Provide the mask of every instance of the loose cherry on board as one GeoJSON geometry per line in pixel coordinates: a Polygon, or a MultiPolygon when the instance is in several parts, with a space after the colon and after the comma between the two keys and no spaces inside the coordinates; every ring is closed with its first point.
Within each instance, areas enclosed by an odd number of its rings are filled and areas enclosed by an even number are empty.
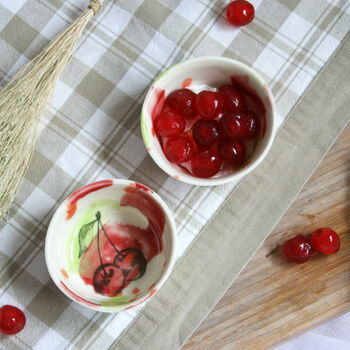
{"type": "Polygon", "coordinates": [[[210,91],[204,90],[199,93],[196,97],[196,108],[201,117],[206,120],[215,119],[222,112],[223,104],[223,100],[221,94],[217,92],[210,91]]]}
{"type": "Polygon", "coordinates": [[[3,334],[12,335],[17,333],[21,331],[25,326],[26,322],[26,318],[24,314],[21,310],[14,306],[8,305],[4,305],[4,306],[0,308],[0,330],[3,334]]]}
{"type": "Polygon", "coordinates": [[[233,138],[249,140],[250,139],[254,139],[258,135],[260,128],[259,120],[254,113],[250,112],[239,111],[234,113],[223,116],[220,120],[221,125],[223,130],[229,137],[233,138]]]}
{"type": "Polygon", "coordinates": [[[333,254],[337,253],[340,248],[340,240],[338,234],[333,230],[329,228],[320,228],[316,230],[315,230],[311,238],[311,244],[313,248],[317,251],[327,255],[333,254]]]}
{"type": "Polygon", "coordinates": [[[199,119],[193,126],[193,138],[194,140],[199,146],[204,147],[208,147],[218,140],[220,136],[219,133],[219,125],[217,121],[213,120],[207,120],[199,119]]]}
{"type": "Polygon", "coordinates": [[[252,4],[245,0],[235,0],[237,1],[233,1],[227,6],[226,11],[227,18],[229,22],[236,26],[242,26],[246,25],[252,21],[254,17],[255,13],[254,7],[252,4]]]}
{"type": "Polygon", "coordinates": [[[194,117],[196,115],[195,102],[196,94],[188,89],[181,89],[173,91],[167,98],[166,104],[175,111],[186,119],[194,117]]]}
{"type": "Polygon", "coordinates": [[[311,259],[312,251],[312,247],[308,238],[300,234],[299,234],[294,237],[290,239],[285,241],[283,245],[283,251],[287,259],[288,260],[297,263],[304,263],[311,259]]]}
{"type": "Polygon", "coordinates": [[[224,113],[231,113],[235,112],[244,108],[244,101],[242,95],[232,86],[228,85],[224,85],[219,88],[219,92],[221,93],[223,100],[223,109],[224,113]]]}
{"type": "Polygon", "coordinates": [[[194,154],[191,160],[192,172],[195,176],[203,178],[208,178],[213,176],[219,172],[221,168],[222,162],[221,157],[213,151],[209,150],[201,150],[194,154]]]}
{"type": "Polygon", "coordinates": [[[192,141],[185,137],[175,137],[168,140],[164,148],[164,151],[165,155],[170,162],[177,163],[182,163],[189,160],[192,156],[194,147],[192,141]]]}
{"type": "Polygon", "coordinates": [[[219,142],[219,152],[221,156],[224,161],[233,165],[233,167],[238,167],[242,165],[246,158],[246,151],[244,145],[240,142],[236,140],[229,139],[225,139],[219,142]]]}
{"type": "Polygon", "coordinates": [[[155,131],[158,136],[168,137],[180,135],[185,129],[186,123],[183,117],[175,112],[169,111],[165,111],[160,114],[155,120],[154,125],[155,131]]]}

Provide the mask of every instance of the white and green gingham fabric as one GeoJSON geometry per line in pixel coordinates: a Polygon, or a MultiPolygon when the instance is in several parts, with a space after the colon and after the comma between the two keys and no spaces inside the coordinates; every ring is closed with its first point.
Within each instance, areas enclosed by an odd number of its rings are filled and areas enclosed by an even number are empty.
{"type": "MultiPolygon", "coordinates": [[[[134,322],[143,305],[118,314],[104,314],[92,311],[72,302],[61,293],[50,279],[44,261],[44,240],[48,224],[57,206],[74,190],[88,183],[107,178],[128,178],[143,183],[157,192],[166,202],[174,214],[178,230],[177,257],[181,257],[234,188],[234,184],[210,188],[186,185],[168,176],[152,161],[143,144],[139,123],[141,106],[146,92],[154,79],[173,64],[188,58],[207,55],[227,56],[242,61],[255,69],[268,83],[276,99],[279,126],[313,80],[340,44],[350,29],[350,2],[346,0],[253,0],[257,15],[252,23],[239,29],[229,26],[221,14],[229,1],[216,0],[105,0],[104,8],[87,26],[78,49],[60,79],[53,100],[41,121],[41,133],[32,162],[7,224],[0,223],[0,304],[14,304],[24,310],[27,317],[27,328],[16,336],[0,338],[0,349],[117,349],[116,339],[134,322]]],[[[88,0],[0,0],[0,72],[3,85],[26,63],[85,10],[88,0]]]]}

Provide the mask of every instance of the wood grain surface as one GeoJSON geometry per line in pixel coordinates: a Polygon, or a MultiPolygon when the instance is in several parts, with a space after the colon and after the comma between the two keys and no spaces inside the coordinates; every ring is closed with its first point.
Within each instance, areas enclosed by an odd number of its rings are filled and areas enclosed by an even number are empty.
{"type": "Polygon", "coordinates": [[[234,349],[251,350],[270,349],[324,322],[350,310],[350,125],[348,125],[282,219],[271,234],[224,296],[184,346],[184,350],[225,349],[234,349]],[[308,263],[300,265],[286,262],[281,255],[280,243],[298,233],[310,235],[317,227],[331,227],[340,235],[341,249],[336,255],[326,256],[316,253],[308,263]]]}

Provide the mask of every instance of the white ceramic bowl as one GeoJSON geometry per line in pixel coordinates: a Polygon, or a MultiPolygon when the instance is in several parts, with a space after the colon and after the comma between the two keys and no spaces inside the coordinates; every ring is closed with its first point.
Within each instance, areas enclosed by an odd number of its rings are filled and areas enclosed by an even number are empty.
{"type": "Polygon", "coordinates": [[[171,176],[183,182],[196,185],[209,186],[223,184],[237,180],[253,170],[264,159],[272,144],[276,132],[275,111],[275,102],[269,87],[257,73],[245,64],[232,59],[221,57],[201,57],[182,62],[172,67],[155,80],[148,92],[143,104],[141,119],[141,126],[144,143],[149,153],[158,166],[171,176]],[[206,179],[193,176],[178,166],[169,162],[166,158],[162,150],[158,139],[154,132],[152,119],[157,112],[162,106],[165,97],[174,90],[182,88],[184,83],[192,82],[188,87],[196,92],[210,88],[217,88],[226,84],[231,84],[231,79],[232,75],[246,87],[259,96],[264,105],[265,111],[265,122],[262,128],[256,147],[244,165],[239,169],[223,175],[206,179]]]}
{"type": "Polygon", "coordinates": [[[143,185],[127,180],[105,180],[90,184],[78,190],[68,197],[59,207],[51,220],[46,237],[45,252],[46,261],[50,275],[58,288],[72,300],[92,309],[105,312],[116,312],[130,308],[143,302],[151,296],[160,288],[171,272],[175,259],[176,227],[170,210],[158,195],[143,185]]]}

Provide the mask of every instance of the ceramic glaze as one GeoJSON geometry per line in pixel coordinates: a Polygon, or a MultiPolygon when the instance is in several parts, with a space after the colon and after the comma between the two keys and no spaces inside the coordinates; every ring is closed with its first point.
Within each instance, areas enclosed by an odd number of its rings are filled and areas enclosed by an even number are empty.
{"type": "MultiPolygon", "coordinates": [[[[257,73],[245,64],[232,59],[221,57],[201,57],[182,62],[172,67],[155,80],[147,94],[143,105],[141,119],[142,134],[147,151],[160,168],[174,178],[189,184],[208,186],[218,185],[237,181],[250,172],[262,161],[271,147],[276,131],[276,116],[275,103],[271,92],[267,85],[257,73]],[[263,119],[261,133],[257,142],[247,146],[247,152],[250,156],[239,170],[233,171],[225,169],[215,176],[207,179],[195,177],[190,174],[186,166],[171,163],[165,156],[158,138],[153,131],[153,121],[164,101],[164,96],[168,96],[172,92],[185,86],[197,93],[203,90],[215,91],[219,86],[230,85],[233,81],[239,85],[252,97],[250,102],[252,110],[257,112],[263,119]]],[[[186,128],[190,127],[189,122],[186,128]]]]}
{"type": "MultiPolygon", "coordinates": [[[[120,207],[128,207],[137,209],[148,219],[148,226],[145,228],[117,221],[112,221],[100,226],[99,231],[94,237],[86,250],[81,257],[79,267],[79,274],[86,284],[90,285],[95,288],[95,292],[110,296],[122,295],[122,291],[133,281],[141,277],[145,272],[147,265],[153,257],[161,253],[163,249],[162,243],[162,239],[165,222],[165,215],[162,209],[159,205],[148,193],[133,186],[129,186],[124,189],[125,193],[121,198],[120,207]],[[121,286],[114,289],[111,282],[104,289],[108,292],[104,294],[95,284],[94,278],[97,269],[103,264],[114,264],[123,271],[118,275],[114,274],[115,286],[121,286]]],[[[105,275],[106,271],[102,271],[105,275]]]]}
{"type": "Polygon", "coordinates": [[[48,268],[52,278],[59,288],[72,299],[90,308],[108,312],[120,311],[143,302],[158,290],[170,273],[175,260],[175,225],[170,211],[158,195],[142,184],[125,180],[105,180],[86,186],[75,192],[59,207],[50,224],[46,240],[45,253],[48,268]]]}
{"type": "MultiPolygon", "coordinates": [[[[251,163],[251,159],[258,144],[260,139],[264,139],[267,130],[266,115],[266,109],[263,102],[251,86],[249,75],[234,75],[230,77],[233,86],[232,87],[239,96],[240,100],[240,106],[236,106],[237,109],[224,112],[221,105],[217,116],[213,116],[208,120],[201,115],[198,111],[198,106],[200,102],[197,101],[197,113],[189,119],[181,115],[181,111],[177,109],[177,116],[185,126],[183,130],[177,130],[181,134],[170,137],[167,135],[163,134],[163,128],[167,128],[164,132],[169,132],[170,123],[165,123],[169,109],[173,113],[172,107],[169,98],[173,95],[172,99],[184,90],[176,90],[171,93],[164,100],[165,90],[156,89],[156,102],[152,114],[153,123],[163,119],[163,127],[162,129],[159,127],[160,123],[154,126],[157,135],[155,135],[152,127],[152,136],[157,138],[166,157],[173,165],[179,168],[187,175],[196,176],[198,172],[193,167],[197,152],[195,144],[201,147],[212,151],[217,154],[221,154],[219,140],[224,137],[220,134],[220,122],[223,122],[223,116],[230,118],[234,114],[240,111],[249,111],[257,121],[257,134],[252,137],[246,137],[240,138],[244,152],[238,163],[237,157],[235,165],[230,160],[226,161],[223,156],[223,162],[219,161],[218,166],[209,178],[220,178],[236,173],[241,168],[243,169],[251,163]],[[203,131],[203,138],[201,138],[201,131],[203,131]],[[161,100],[157,96],[162,96],[161,100]]],[[[197,93],[197,99],[203,94],[223,93],[221,90],[232,86],[228,85],[220,87],[200,85],[203,91],[197,84],[185,90],[197,93]]],[[[209,173],[206,168],[211,164],[203,166],[204,173],[209,173]]],[[[173,129],[173,124],[179,125],[174,119],[171,124],[173,129]]],[[[231,137],[236,140],[237,135],[231,137]]],[[[215,94],[210,97],[215,99],[215,94]]],[[[218,94],[221,99],[223,95],[218,94]]],[[[182,98],[184,94],[180,94],[182,98]]]]}

